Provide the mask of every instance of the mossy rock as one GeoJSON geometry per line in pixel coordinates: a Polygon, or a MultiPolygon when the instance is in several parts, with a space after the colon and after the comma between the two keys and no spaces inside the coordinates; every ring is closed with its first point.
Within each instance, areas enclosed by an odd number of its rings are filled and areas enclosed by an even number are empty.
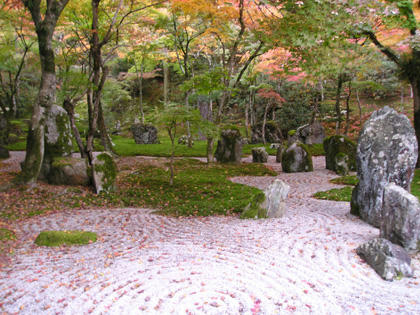
{"type": "MultiPolygon", "coordinates": [[[[336,135],[325,138],[323,144],[325,153],[326,163],[326,168],[335,172],[340,172],[342,171],[337,169],[337,161],[343,161],[344,155],[347,155],[348,160],[347,165],[349,170],[354,171],[356,170],[356,152],[357,146],[355,142],[351,140],[346,136],[342,135],[336,135]]],[[[339,173],[337,174],[343,174],[339,173]]]]}
{"type": "Polygon", "coordinates": [[[313,171],[312,155],[310,153],[307,146],[301,142],[297,141],[290,145],[285,151],[282,156],[282,166],[283,172],[287,173],[300,172],[309,172],[313,171]]]}
{"type": "Polygon", "coordinates": [[[47,246],[52,247],[66,245],[86,245],[97,241],[97,234],[93,232],[83,231],[75,231],[43,231],[39,234],[35,240],[35,244],[39,246],[47,246]]]}
{"type": "Polygon", "coordinates": [[[90,177],[88,171],[87,163],[85,159],[80,158],[68,157],[57,157],[54,158],[50,168],[49,172],[46,177],[50,184],[61,185],[79,185],[88,186],[90,183],[90,177]]]}
{"type": "Polygon", "coordinates": [[[240,216],[241,219],[252,219],[267,218],[267,209],[263,209],[261,206],[265,199],[265,193],[261,191],[261,192],[254,196],[253,200],[247,205],[243,211],[240,216]]]}
{"type": "Polygon", "coordinates": [[[0,145],[0,159],[6,159],[10,157],[10,154],[8,149],[0,145]]]}
{"type": "Polygon", "coordinates": [[[97,193],[103,192],[107,193],[112,192],[116,190],[116,185],[117,167],[112,157],[109,153],[104,152],[100,154],[93,160],[92,165],[92,169],[93,179],[95,187],[97,193]]]}

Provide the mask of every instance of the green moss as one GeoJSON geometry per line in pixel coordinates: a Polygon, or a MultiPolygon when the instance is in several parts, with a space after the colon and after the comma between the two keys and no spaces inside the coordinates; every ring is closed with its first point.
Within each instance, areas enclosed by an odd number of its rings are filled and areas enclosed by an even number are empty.
{"type": "Polygon", "coordinates": [[[350,185],[354,186],[358,183],[358,179],[357,176],[353,175],[346,175],[348,176],[343,176],[335,178],[330,180],[331,183],[345,185],[350,185]]]}
{"type": "Polygon", "coordinates": [[[312,156],[320,156],[325,155],[325,151],[322,143],[320,144],[311,144],[307,145],[308,150],[312,156]]]}
{"type": "Polygon", "coordinates": [[[265,198],[265,194],[261,191],[260,193],[255,194],[251,202],[247,205],[243,211],[240,216],[241,219],[252,219],[265,218],[267,217],[266,212],[266,210],[260,207],[263,202],[264,202],[265,198]]]}
{"type": "Polygon", "coordinates": [[[103,153],[99,155],[98,154],[97,159],[103,163],[98,163],[94,166],[95,170],[95,172],[102,173],[104,174],[103,179],[103,188],[105,192],[109,192],[115,190],[115,182],[117,174],[117,168],[115,163],[112,157],[107,153],[103,153]]]}
{"type": "Polygon", "coordinates": [[[326,168],[333,171],[337,172],[336,161],[336,157],[339,153],[343,153],[347,155],[349,159],[348,165],[350,170],[356,171],[356,150],[357,146],[355,142],[351,141],[347,136],[341,135],[334,135],[324,139],[323,146],[325,151],[326,161],[326,168]]]}
{"type": "Polygon", "coordinates": [[[291,137],[295,135],[296,134],[296,130],[289,130],[288,133],[289,136],[291,137]]]}
{"type": "MultiPolygon", "coordinates": [[[[58,137],[55,143],[49,143],[47,138],[45,144],[45,152],[46,156],[52,157],[68,155],[72,152],[72,142],[70,141],[72,136],[71,134],[68,116],[64,113],[61,112],[55,116],[55,121],[53,122],[56,126],[58,134],[58,137]]],[[[45,127],[45,134],[48,134],[48,122],[45,127]]],[[[50,115],[47,119],[54,119],[50,115]]]]}
{"type": "Polygon", "coordinates": [[[75,164],[77,160],[76,158],[68,157],[55,157],[52,164],[53,167],[57,167],[70,166],[75,164]]]}
{"type": "Polygon", "coordinates": [[[330,189],[332,190],[318,192],[313,195],[314,198],[319,199],[326,200],[339,201],[343,201],[350,202],[352,193],[353,187],[347,186],[349,187],[330,189]]]}
{"type": "Polygon", "coordinates": [[[4,228],[0,228],[0,241],[11,240],[15,240],[16,238],[16,236],[14,232],[10,230],[4,228]]]}
{"type": "Polygon", "coordinates": [[[91,243],[96,242],[97,238],[97,234],[93,232],[79,231],[42,231],[35,240],[35,244],[39,246],[51,246],[74,245],[85,245],[91,243]]]}

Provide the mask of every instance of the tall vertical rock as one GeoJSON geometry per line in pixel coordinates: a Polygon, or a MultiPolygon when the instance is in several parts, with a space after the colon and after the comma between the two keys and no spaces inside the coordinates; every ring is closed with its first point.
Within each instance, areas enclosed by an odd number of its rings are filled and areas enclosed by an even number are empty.
{"type": "Polygon", "coordinates": [[[357,155],[356,160],[359,183],[353,191],[351,203],[351,213],[359,216],[365,221],[376,227],[380,227],[383,207],[383,195],[385,186],[390,183],[394,183],[409,191],[411,182],[413,177],[418,153],[418,146],[415,132],[407,117],[386,106],[385,107],[373,113],[370,118],[365,124],[360,134],[357,147],[357,155]]]}

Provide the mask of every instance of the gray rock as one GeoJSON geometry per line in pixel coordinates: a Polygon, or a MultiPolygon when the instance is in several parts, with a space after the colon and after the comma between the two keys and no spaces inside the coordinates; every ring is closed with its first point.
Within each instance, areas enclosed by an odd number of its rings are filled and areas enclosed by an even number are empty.
{"type": "Polygon", "coordinates": [[[306,146],[298,141],[294,143],[285,150],[282,157],[282,166],[283,172],[287,173],[300,172],[309,172],[313,171],[312,157],[308,150],[306,146]]]}
{"type": "MultiPolygon", "coordinates": [[[[271,143],[276,143],[281,142],[283,138],[281,130],[277,123],[273,121],[268,121],[265,126],[265,138],[266,142],[271,143]]],[[[263,143],[262,130],[262,123],[258,123],[260,124],[256,124],[252,127],[251,134],[251,143],[255,144],[258,143],[263,143]]]]}
{"type": "Polygon", "coordinates": [[[296,134],[294,134],[298,137],[298,141],[299,140],[305,144],[318,144],[323,143],[323,141],[325,137],[325,130],[321,123],[319,121],[315,121],[311,124],[307,124],[300,127],[296,130],[296,134]]]}
{"type": "Polygon", "coordinates": [[[417,141],[413,127],[407,117],[386,106],[386,107],[374,112],[364,126],[360,134],[357,147],[357,169],[359,182],[353,191],[351,205],[351,214],[360,215],[361,219],[377,227],[381,227],[381,220],[383,204],[383,195],[385,186],[389,183],[394,183],[409,191],[414,172],[417,159],[418,151],[417,141]]]}
{"type": "Polygon", "coordinates": [[[420,251],[420,204],[418,198],[414,196],[401,187],[393,183],[390,183],[384,188],[382,218],[380,236],[389,240],[394,243],[404,247],[407,251],[412,252],[420,251]]]}
{"type": "Polygon", "coordinates": [[[396,278],[405,277],[412,277],[413,272],[410,266],[411,262],[410,256],[408,254],[403,248],[383,238],[377,238],[359,246],[356,250],[357,254],[361,257],[384,279],[390,281],[396,278]]]}
{"type": "Polygon", "coordinates": [[[276,153],[276,161],[277,163],[281,163],[282,161],[283,154],[285,150],[285,147],[282,145],[278,147],[276,153]]]}
{"type": "Polygon", "coordinates": [[[100,154],[93,160],[92,164],[92,168],[93,182],[95,187],[96,193],[104,192],[107,193],[112,192],[116,190],[116,183],[117,167],[112,157],[109,153],[104,152],[100,154]]]}
{"type": "Polygon", "coordinates": [[[323,145],[325,152],[326,168],[335,172],[338,174],[342,174],[344,170],[342,168],[344,162],[349,170],[356,170],[356,150],[357,146],[355,142],[351,141],[347,136],[341,135],[334,135],[324,139],[323,145]],[[341,162],[341,165],[336,164],[341,162]],[[347,157],[343,156],[346,155],[347,157]]]}
{"type": "Polygon", "coordinates": [[[351,167],[350,159],[348,155],[344,153],[341,152],[335,156],[335,170],[338,175],[343,175],[341,176],[348,175],[351,167]]]}
{"type": "Polygon", "coordinates": [[[243,144],[242,143],[242,139],[239,130],[235,129],[227,129],[222,131],[220,139],[218,142],[215,154],[216,160],[223,163],[230,162],[241,163],[242,148],[243,144]]]}
{"type": "Polygon", "coordinates": [[[252,161],[255,163],[266,163],[268,159],[268,154],[265,149],[265,147],[258,147],[256,148],[252,148],[252,161]]]}
{"type": "Polygon", "coordinates": [[[158,136],[158,132],[155,126],[138,123],[131,125],[131,131],[136,144],[155,144],[159,143],[158,136]]]}
{"type": "MultiPolygon", "coordinates": [[[[186,135],[182,135],[182,136],[178,138],[178,144],[185,145],[189,144],[188,143],[188,136],[186,135]]],[[[191,144],[193,145],[194,143],[195,142],[191,140],[191,144]]]]}
{"type": "Polygon", "coordinates": [[[285,183],[279,179],[276,179],[265,191],[265,201],[262,203],[261,208],[266,209],[265,217],[270,218],[280,218],[285,214],[286,210],[286,199],[290,189],[290,186],[285,183]]]}
{"type": "Polygon", "coordinates": [[[0,159],[6,159],[10,157],[9,150],[6,148],[0,145],[0,159]]]}
{"type": "Polygon", "coordinates": [[[72,143],[72,134],[70,122],[66,111],[61,107],[54,105],[46,112],[45,131],[45,158],[49,158],[68,156],[72,153],[73,146],[72,143]]]}
{"type": "Polygon", "coordinates": [[[277,149],[283,145],[280,143],[271,143],[270,145],[270,149],[277,149]]]}
{"type": "Polygon", "coordinates": [[[50,184],[61,185],[79,185],[88,186],[90,183],[90,179],[88,173],[87,163],[85,159],[80,158],[66,157],[55,157],[51,165],[50,171],[46,178],[50,184]]]}

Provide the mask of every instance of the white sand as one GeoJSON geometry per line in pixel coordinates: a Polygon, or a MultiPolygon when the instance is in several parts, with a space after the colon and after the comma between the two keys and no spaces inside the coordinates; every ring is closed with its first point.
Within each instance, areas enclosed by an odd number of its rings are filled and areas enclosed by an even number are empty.
{"type": "MultiPolygon", "coordinates": [[[[420,255],[412,261],[416,277],[392,282],[385,282],[367,265],[361,261],[354,251],[358,245],[378,235],[379,231],[349,214],[349,203],[322,201],[310,198],[313,192],[336,187],[327,181],[335,175],[323,169],[323,158],[314,158],[316,171],[312,173],[284,174],[277,176],[292,186],[286,216],[280,219],[256,220],[241,220],[231,217],[171,218],[154,215],[151,210],[137,209],[69,211],[30,219],[17,224],[18,235],[24,243],[17,251],[10,268],[0,271],[0,311],[27,314],[53,313],[76,314],[88,313],[133,314],[239,314],[276,314],[281,313],[350,314],[420,314],[420,255]],[[97,243],[87,246],[56,249],[35,247],[33,241],[37,234],[44,229],[82,229],[96,231],[101,237],[97,243]]],[[[273,177],[245,177],[232,180],[264,188],[273,181],[273,177]]]]}

